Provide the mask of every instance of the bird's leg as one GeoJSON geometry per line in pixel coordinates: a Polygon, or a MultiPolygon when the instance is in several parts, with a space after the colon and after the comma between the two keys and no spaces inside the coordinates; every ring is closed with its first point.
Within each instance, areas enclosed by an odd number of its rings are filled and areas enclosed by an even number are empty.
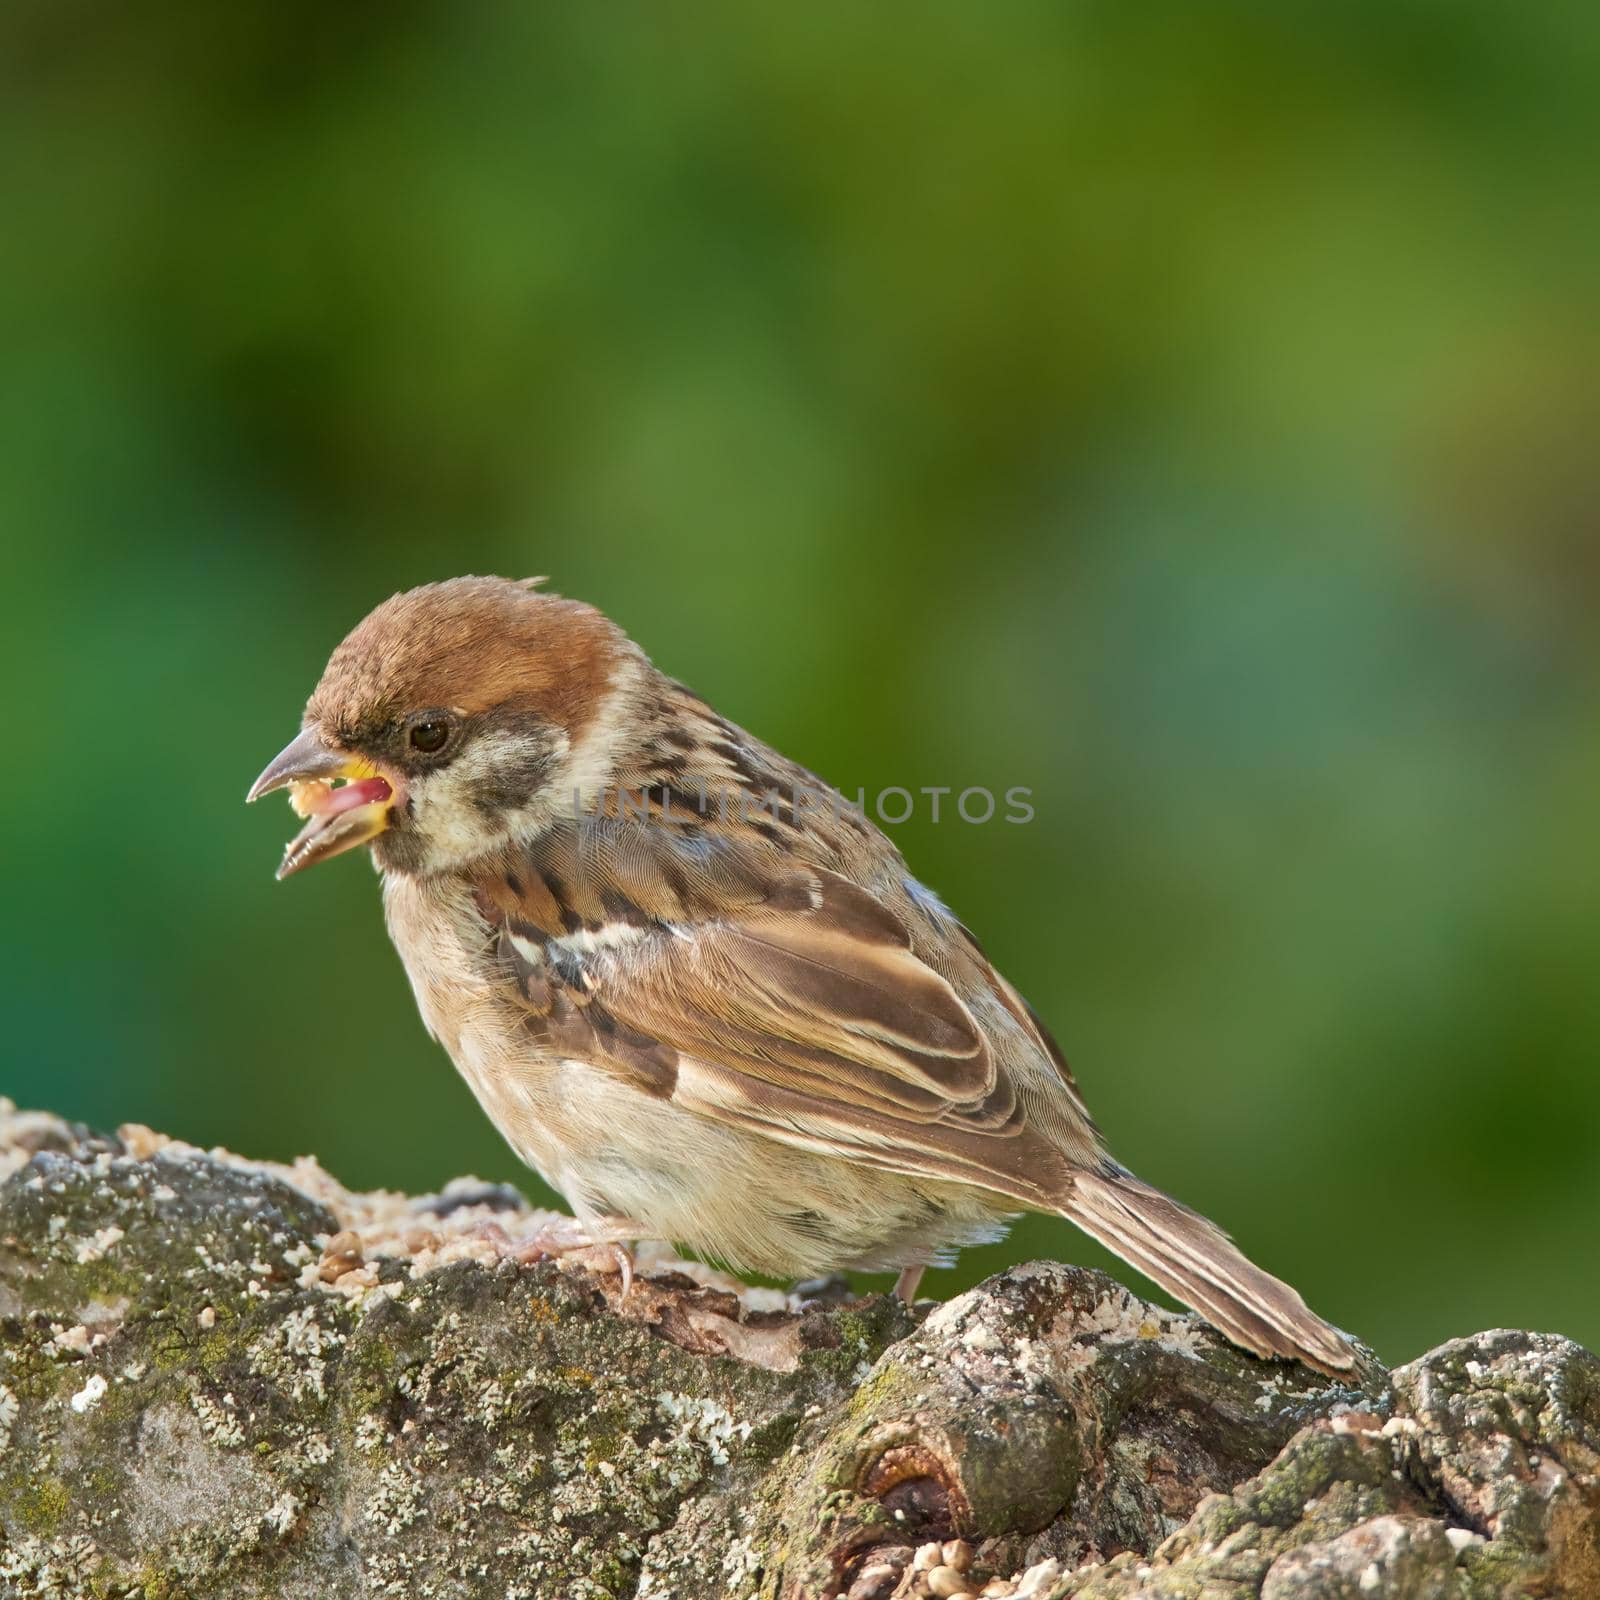
{"type": "Polygon", "coordinates": [[[475,1231],[495,1244],[503,1255],[524,1265],[566,1257],[585,1258],[583,1264],[593,1269],[608,1270],[621,1276],[621,1298],[626,1301],[634,1281],[634,1255],[628,1243],[641,1235],[638,1226],[623,1218],[603,1218],[590,1225],[570,1217],[552,1217],[524,1236],[513,1240],[498,1222],[488,1220],[475,1231]]]}
{"type": "Polygon", "coordinates": [[[922,1277],[926,1269],[924,1264],[903,1268],[897,1278],[894,1290],[895,1296],[908,1306],[915,1303],[916,1293],[922,1277]]]}

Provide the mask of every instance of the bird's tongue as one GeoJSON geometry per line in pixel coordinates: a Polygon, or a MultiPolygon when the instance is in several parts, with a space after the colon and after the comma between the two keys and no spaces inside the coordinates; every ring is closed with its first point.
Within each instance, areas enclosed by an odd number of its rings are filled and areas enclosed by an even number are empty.
{"type": "Polygon", "coordinates": [[[325,811],[327,815],[336,815],[361,805],[372,802],[388,800],[392,793],[391,785],[384,778],[376,776],[347,783],[332,790],[325,811]]]}
{"type": "Polygon", "coordinates": [[[333,787],[319,780],[292,783],[289,796],[294,810],[307,822],[290,843],[277,875],[281,878],[374,838],[388,826],[388,808],[394,792],[391,784],[379,775],[333,787]]]}
{"type": "Polygon", "coordinates": [[[390,784],[379,775],[334,787],[319,781],[299,783],[292,786],[291,796],[294,809],[303,817],[314,817],[327,821],[345,812],[369,803],[387,801],[393,793],[390,784]]]}

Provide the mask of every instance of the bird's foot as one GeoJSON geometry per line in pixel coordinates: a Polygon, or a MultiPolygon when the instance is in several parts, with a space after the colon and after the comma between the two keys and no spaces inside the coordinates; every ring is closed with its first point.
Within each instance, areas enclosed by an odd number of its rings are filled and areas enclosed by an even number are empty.
{"type": "Polygon", "coordinates": [[[592,1228],[574,1218],[551,1218],[523,1237],[512,1238],[498,1222],[486,1221],[473,1231],[493,1244],[504,1257],[524,1266],[547,1260],[571,1259],[593,1271],[621,1277],[621,1299],[626,1300],[633,1286],[635,1261],[628,1243],[637,1232],[623,1223],[592,1228]]]}
{"type": "Polygon", "coordinates": [[[840,1272],[834,1272],[826,1275],[794,1282],[789,1292],[805,1305],[830,1307],[851,1303],[856,1297],[846,1276],[840,1272]]]}
{"type": "Polygon", "coordinates": [[[897,1278],[893,1293],[908,1307],[915,1303],[917,1290],[926,1268],[922,1265],[903,1268],[897,1278]]]}

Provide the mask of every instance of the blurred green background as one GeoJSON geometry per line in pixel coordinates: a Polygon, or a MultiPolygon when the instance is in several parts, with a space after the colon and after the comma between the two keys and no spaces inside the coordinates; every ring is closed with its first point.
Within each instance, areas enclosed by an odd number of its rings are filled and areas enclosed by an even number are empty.
{"type": "MultiPolygon", "coordinates": [[[[391,590],[459,572],[537,573],[614,614],[664,666],[764,737],[843,785],[1032,786],[1030,826],[908,823],[896,839],[1055,1027],[1120,1157],[1228,1225],[1251,1251],[1394,1360],[1488,1324],[1552,1327],[1600,1347],[1600,843],[1599,334],[1600,11],[1591,6],[1056,3],[672,7],[284,3],[107,8],[71,0],[11,0],[0,17],[0,509],[7,571],[3,1093],[106,1126],[127,1118],[262,1156],[313,1150],[348,1183],[427,1189],[464,1170],[531,1185],[422,1029],[360,860],[273,884],[288,808],[242,806],[246,784],[288,737],[331,645],[391,590]]],[[[1106,1262],[1065,1224],[1037,1219],[928,1284],[940,1294],[1027,1254],[1106,1262]]]]}

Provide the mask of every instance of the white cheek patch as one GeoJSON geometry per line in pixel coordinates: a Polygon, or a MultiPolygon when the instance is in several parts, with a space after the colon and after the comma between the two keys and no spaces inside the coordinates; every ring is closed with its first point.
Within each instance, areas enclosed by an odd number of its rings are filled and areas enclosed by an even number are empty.
{"type": "Polygon", "coordinates": [[[441,858],[451,862],[481,854],[492,848],[502,833],[500,819],[486,816],[458,790],[447,770],[411,782],[410,792],[412,824],[426,840],[431,864],[441,858]]]}
{"type": "MultiPolygon", "coordinates": [[[[450,765],[413,780],[409,786],[412,824],[426,842],[430,868],[452,867],[484,855],[513,837],[525,837],[548,826],[561,806],[560,782],[550,781],[529,795],[525,804],[486,812],[473,798],[474,791],[492,780],[498,769],[527,756],[526,743],[515,734],[503,733],[477,737],[450,765]]],[[[551,773],[560,774],[568,753],[565,733],[556,732],[550,753],[551,773]]]]}
{"type": "Polygon", "coordinates": [[[508,731],[479,734],[450,764],[410,782],[411,820],[425,847],[425,870],[441,871],[463,866],[512,840],[534,837],[577,809],[575,794],[587,801],[614,784],[618,750],[626,743],[647,678],[647,664],[641,655],[627,654],[618,661],[601,703],[575,746],[561,729],[552,729],[545,779],[524,804],[488,811],[473,802],[473,791],[492,784],[495,775],[528,756],[526,739],[508,731]]]}

